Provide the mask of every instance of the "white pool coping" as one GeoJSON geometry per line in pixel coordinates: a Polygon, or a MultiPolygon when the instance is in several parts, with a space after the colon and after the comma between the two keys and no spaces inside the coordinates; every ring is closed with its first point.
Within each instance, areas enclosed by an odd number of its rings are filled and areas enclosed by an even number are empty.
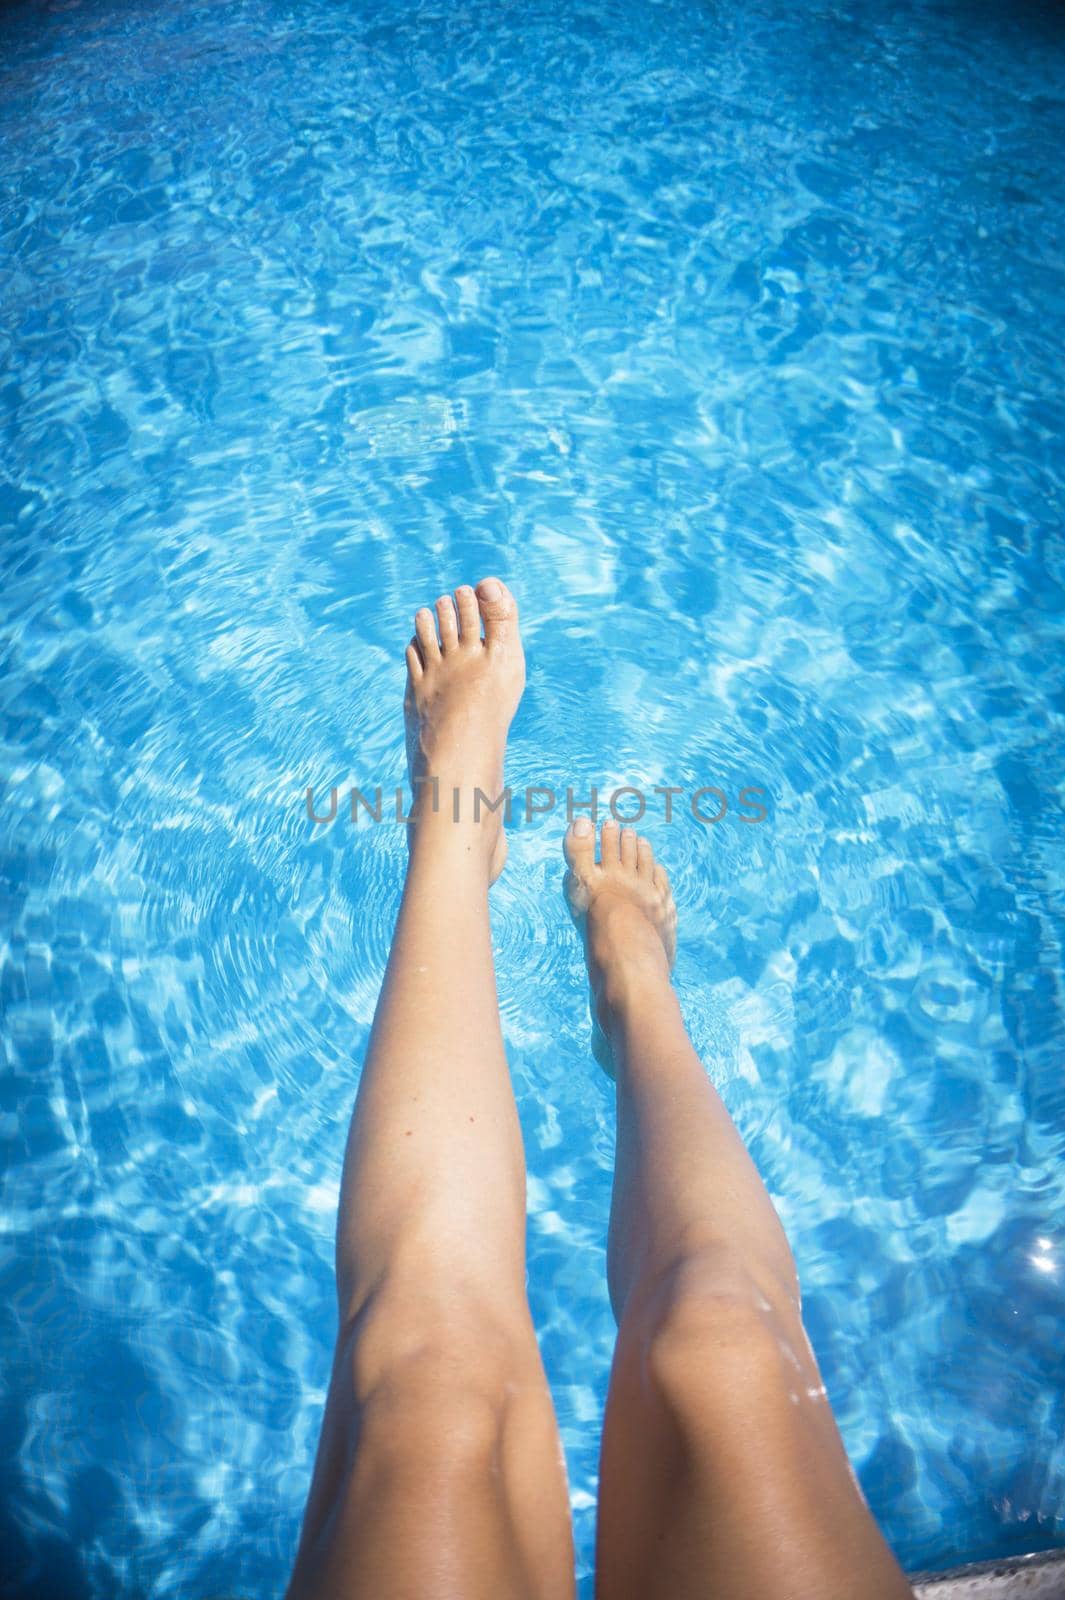
{"type": "Polygon", "coordinates": [[[977,1563],[941,1572],[924,1572],[909,1575],[917,1596],[931,1600],[1016,1600],[1065,1600],[1065,1549],[1012,1558],[1008,1560],[977,1563]]]}

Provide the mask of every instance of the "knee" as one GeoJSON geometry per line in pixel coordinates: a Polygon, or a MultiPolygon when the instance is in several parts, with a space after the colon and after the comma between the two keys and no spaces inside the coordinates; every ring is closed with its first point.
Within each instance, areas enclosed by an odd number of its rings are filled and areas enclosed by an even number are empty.
{"type": "Polygon", "coordinates": [[[361,1443],[373,1445],[378,1458],[395,1454],[408,1461],[411,1440],[424,1444],[424,1458],[435,1462],[490,1463],[498,1449],[508,1407],[521,1386],[524,1345],[519,1329],[509,1329],[485,1307],[426,1305],[406,1294],[399,1305],[384,1293],[368,1305],[342,1341],[342,1356],[357,1407],[361,1443]]]}
{"type": "Polygon", "coordinates": [[[667,1410],[685,1419],[738,1402],[749,1408],[758,1396],[792,1391],[808,1350],[799,1312],[797,1282],[757,1274],[734,1250],[714,1245],[696,1250],[672,1267],[648,1294],[641,1319],[640,1339],[643,1376],[667,1410]]]}
{"type": "Polygon", "coordinates": [[[421,1465],[435,1476],[447,1469],[458,1473],[488,1470],[498,1455],[506,1407],[506,1395],[482,1381],[471,1368],[453,1363],[448,1353],[430,1344],[391,1366],[366,1395],[359,1409],[359,1443],[365,1459],[379,1468],[390,1462],[409,1475],[421,1465]]]}

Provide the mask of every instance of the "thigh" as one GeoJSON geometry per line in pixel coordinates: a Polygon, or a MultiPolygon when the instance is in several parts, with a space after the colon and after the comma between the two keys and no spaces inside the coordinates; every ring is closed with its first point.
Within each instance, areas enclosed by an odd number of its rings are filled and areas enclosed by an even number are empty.
{"type": "Polygon", "coordinates": [[[912,1592],[877,1528],[850,1468],[797,1312],[790,1326],[758,1306],[710,1293],[666,1325],[636,1317],[619,1335],[606,1411],[601,1461],[597,1565],[597,1600],[905,1600],[912,1592]]]}
{"type": "Polygon", "coordinates": [[[338,1347],[299,1552],[287,1600],[572,1600],[574,1566],[565,1470],[551,1397],[530,1327],[520,1338],[507,1340],[503,1359],[478,1349],[475,1331],[459,1339],[432,1335],[399,1352],[393,1367],[368,1395],[359,1392],[358,1356],[349,1339],[338,1347]]]}

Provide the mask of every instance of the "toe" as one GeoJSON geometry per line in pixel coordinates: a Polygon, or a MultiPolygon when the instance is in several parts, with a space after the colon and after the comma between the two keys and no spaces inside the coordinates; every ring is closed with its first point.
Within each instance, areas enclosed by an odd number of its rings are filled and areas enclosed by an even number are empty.
{"type": "Polygon", "coordinates": [[[653,871],[653,880],[656,888],[664,895],[669,895],[671,892],[670,880],[666,869],[660,864],[655,864],[653,871]]]}
{"type": "Polygon", "coordinates": [[[456,649],[458,642],[458,625],[455,605],[451,595],[444,595],[437,600],[435,608],[442,649],[445,654],[456,649]]]}
{"type": "Polygon", "coordinates": [[[652,878],[655,864],[652,845],[648,839],[641,835],[637,842],[637,871],[641,877],[652,878]]]}
{"type": "Polygon", "coordinates": [[[415,633],[422,655],[422,662],[426,665],[439,658],[440,651],[435,621],[433,613],[428,607],[421,607],[415,615],[415,633]]]}
{"type": "Polygon", "coordinates": [[[637,836],[635,830],[630,827],[622,827],[620,837],[620,857],[623,868],[635,872],[637,863],[637,836]]]}
{"type": "Polygon", "coordinates": [[[619,853],[619,837],[620,831],[618,823],[613,818],[609,818],[602,824],[600,843],[600,858],[603,866],[617,865],[620,858],[619,853]]]}
{"type": "Polygon", "coordinates": [[[416,639],[412,639],[406,650],[406,662],[410,682],[416,684],[421,680],[424,672],[421,654],[416,639]]]}
{"type": "Polygon", "coordinates": [[[476,591],[481,617],[484,623],[485,641],[490,648],[502,645],[515,636],[517,629],[517,604],[506,587],[498,578],[490,577],[481,580],[476,587],[476,591]]]}
{"type": "Polygon", "coordinates": [[[463,585],[455,590],[455,600],[458,617],[460,643],[467,648],[481,643],[481,623],[476,594],[471,586],[463,585]]]}
{"type": "Polygon", "coordinates": [[[569,825],[564,840],[564,852],[567,863],[572,872],[579,877],[586,877],[594,866],[595,843],[595,829],[589,817],[578,817],[569,825]]]}

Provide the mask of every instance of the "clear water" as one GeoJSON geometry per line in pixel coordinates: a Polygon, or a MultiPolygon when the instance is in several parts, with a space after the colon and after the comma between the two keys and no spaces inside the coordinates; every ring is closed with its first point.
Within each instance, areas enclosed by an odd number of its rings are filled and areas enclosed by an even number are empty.
{"type": "MultiPolygon", "coordinates": [[[[718,5],[682,0],[122,4],[9,6],[0,23],[0,305],[4,788],[0,1488],[8,1593],[64,1600],[276,1595],[290,1566],[334,1337],[332,1230],[343,1139],[395,908],[404,847],[396,826],[313,828],[302,811],[304,786],[401,780],[401,657],[414,607],[454,581],[500,570],[524,603],[531,679],[511,744],[513,783],[765,786],[766,823],[647,820],[677,887],[683,929],[679,979],[692,1032],[776,1196],[802,1266],[809,1324],[854,1463],[888,1538],[911,1568],[1065,1543],[1063,927],[1063,189],[1065,27],[1048,11],[926,1],[718,5]]],[[[608,1086],[589,1061],[581,972],[561,905],[558,813],[518,826],[494,907],[501,1003],[529,1162],[529,1286],[566,1443],[584,1591],[591,1564],[597,1433],[613,1339],[602,1268],[613,1132],[608,1086]]]]}

